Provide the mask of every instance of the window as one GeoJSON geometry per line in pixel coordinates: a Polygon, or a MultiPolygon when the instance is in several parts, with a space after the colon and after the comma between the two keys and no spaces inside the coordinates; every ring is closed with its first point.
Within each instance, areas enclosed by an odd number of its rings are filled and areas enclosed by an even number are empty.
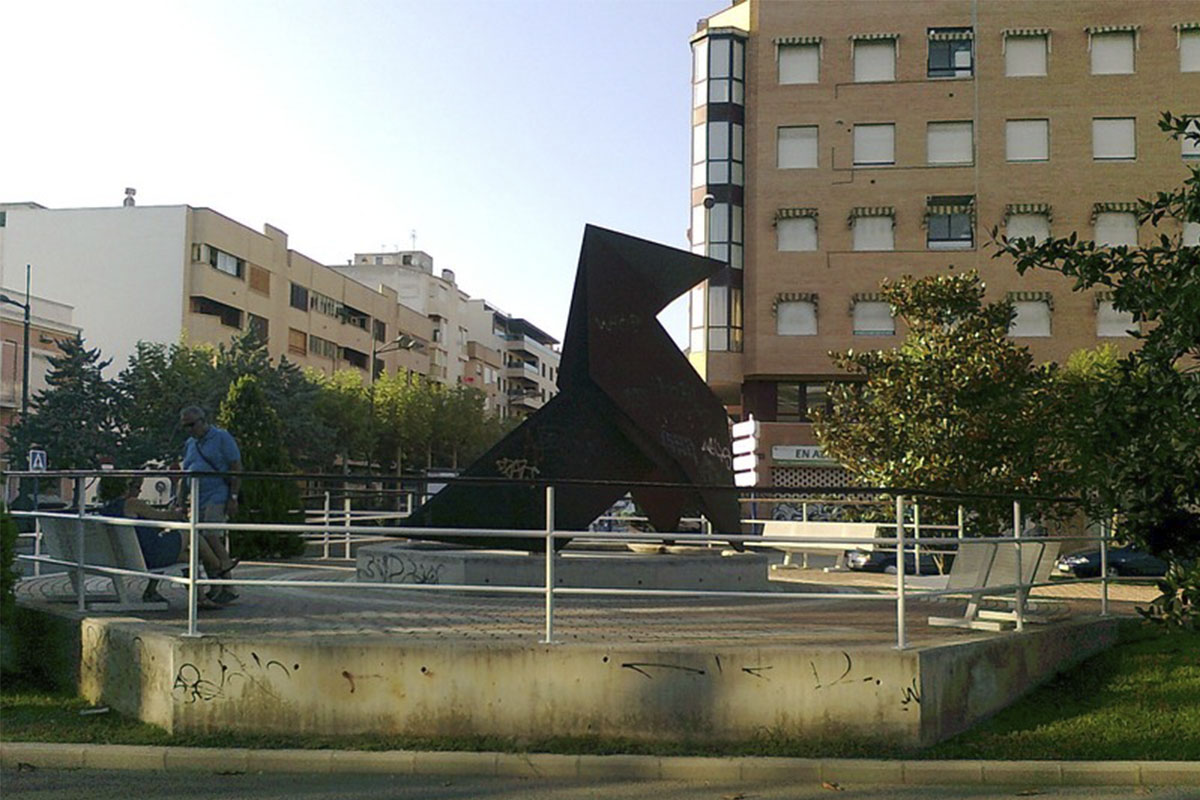
{"type": "Polygon", "coordinates": [[[211,266],[222,272],[239,278],[243,277],[245,268],[245,261],[209,245],[209,262],[211,266]]]}
{"type": "Polygon", "coordinates": [[[1134,321],[1132,312],[1116,310],[1111,299],[1098,299],[1096,308],[1097,322],[1097,337],[1127,337],[1138,331],[1138,324],[1134,321]]]}
{"type": "Polygon", "coordinates": [[[741,269],[743,253],[743,207],[728,203],[717,203],[709,210],[700,205],[693,207],[692,242],[694,252],[703,253],[714,259],[725,261],[735,268],[741,269]]]}
{"type": "MultiPolygon", "coordinates": [[[[1200,158],[1200,140],[1188,138],[1185,136],[1181,138],[1181,154],[1184,159],[1193,159],[1200,158]]],[[[1200,134],[1200,118],[1192,117],[1189,122],[1185,132],[1193,134],[1200,134]]]]}
{"type": "Polygon", "coordinates": [[[886,302],[879,300],[855,300],[852,310],[854,335],[895,335],[895,323],[890,305],[886,302]]]}
{"type": "MultiPolygon", "coordinates": [[[[725,103],[730,102],[740,104],[744,102],[744,42],[738,38],[709,36],[707,46],[708,63],[707,68],[707,103],[725,103]]],[[[699,91],[696,96],[697,102],[704,95],[699,91]]],[[[703,85],[704,81],[699,81],[697,88],[703,85]]],[[[696,48],[699,55],[700,48],[696,48]]]]}
{"type": "Polygon", "coordinates": [[[928,77],[934,78],[949,77],[970,77],[973,73],[973,33],[971,28],[930,28],[928,32],[928,77]]]}
{"type": "Polygon", "coordinates": [[[1093,159],[1098,160],[1136,160],[1135,118],[1093,118],[1093,159]]]}
{"type": "Polygon", "coordinates": [[[1005,74],[1009,77],[1047,76],[1048,33],[1036,33],[1032,31],[1028,33],[1013,32],[1006,35],[1004,44],[1005,54],[1005,74]]]}
{"type": "Polygon", "coordinates": [[[307,311],[309,306],[308,289],[293,282],[290,286],[290,306],[303,311],[307,311]]]}
{"type": "Polygon", "coordinates": [[[853,141],[854,147],[853,162],[855,166],[872,166],[893,165],[895,161],[894,150],[895,126],[892,122],[878,124],[855,124],[853,131],[853,141]]]}
{"type": "Polygon", "coordinates": [[[742,186],[744,173],[743,160],[743,128],[742,124],[726,121],[717,121],[698,126],[694,130],[694,137],[693,148],[693,180],[695,185],[731,183],[742,186]]]}
{"type": "Polygon", "coordinates": [[[1049,337],[1051,333],[1051,302],[1045,298],[1035,300],[1017,300],[1013,303],[1015,312],[1015,316],[1010,325],[1008,333],[1010,337],[1049,337]]]}
{"type": "Polygon", "coordinates": [[[1112,247],[1122,246],[1137,247],[1138,241],[1138,228],[1136,212],[1119,212],[1109,211],[1096,213],[1094,227],[1094,240],[1096,245],[1112,247]]]}
{"type": "Polygon", "coordinates": [[[858,251],[889,251],[894,249],[894,217],[890,214],[860,214],[852,216],[853,241],[853,250],[858,251]]]}
{"type": "Polygon", "coordinates": [[[252,332],[260,342],[267,343],[269,334],[269,322],[266,318],[250,313],[248,315],[248,330],[252,332]]]}
{"type": "Polygon", "coordinates": [[[1121,74],[1132,74],[1135,70],[1135,30],[1118,30],[1102,32],[1096,29],[1089,29],[1089,44],[1091,52],[1091,74],[1096,75],[1121,74]]]}
{"type": "Polygon", "coordinates": [[[314,355],[334,359],[338,358],[338,348],[336,344],[320,337],[310,335],[308,343],[309,351],[314,355]]]}
{"type": "Polygon", "coordinates": [[[1032,237],[1037,242],[1042,242],[1048,239],[1050,235],[1050,224],[1049,215],[1045,213],[1013,213],[1008,215],[1006,222],[1006,235],[1011,239],[1032,237]]]}
{"type": "Polygon", "coordinates": [[[249,285],[250,289],[259,293],[270,296],[270,275],[269,271],[257,266],[251,265],[249,269],[249,285]]]}
{"type": "Polygon", "coordinates": [[[889,36],[885,38],[856,38],[853,45],[854,82],[878,82],[895,80],[896,38],[889,36]]]}
{"type": "Polygon", "coordinates": [[[779,218],[776,224],[777,240],[777,247],[780,252],[814,251],[818,249],[817,220],[815,216],[799,216],[787,218],[779,218]]]}
{"type": "Polygon", "coordinates": [[[302,356],[307,355],[307,336],[305,331],[289,328],[288,335],[288,351],[290,354],[302,356]]]}
{"type": "Polygon", "coordinates": [[[1184,222],[1183,227],[1181,241],[1182,246],[1200,247],[1200,222],[1184,222]]]}
{"type": "Polygon", "coordinates": [[[330,297],[319,292],[311,291],[309,299],[309,307],[314,310],[332,317],[342,317],[345,312],[341,303],[330,297]]]}
{"type": "Polygon", "coordinates": [[[341,358],[351,365],[365,371],[368,367],[368,355],[359,351],[346,347],[341,347],[340,352],[341,358]]]}
{"type": "Polygon", "coordinates": [[[372,322],[372,334],[374,340],[381,343],[387,341],[387,327],[385,322],[375,318],[372,322]]]}
{"type": "Polygon", "coordinates": [[[240,329],[242,325],[242,310],[209,298],[193,296],[190,305],[192,313],[219,317],[221,324],[230,327],[240,329]]]}
{"type": "Polygon", "coordinates": [[[789,300],[777,303],[776,311],[777,335],[798,336],[817,336],[817,306],[814,300],[789,300]]]}
{"type": "Polygon", "coordinates": [[[955,122],[929,122],[927,129],[927,163],[931,165],[968,165],[973,163],[973,123],[969,121],[957,121],[955,122]]]}
{"type": "Polygon", "coordinates": [[[1195,28],[1186,30],[1179,30],[1180,72],[1200,72],[1200,29],[1195,28]]]}
{"type": "Polygon", "coordinates": [[[812,43],[778,43],[778,80],[780,84],[814,84],[819,82],[820,62],[820,42],[812,43]]]}
{"type": "Polygon", "coordinates": [[[709,284],[707,299],[707,338],[705,342],[707,349],[714,351],[726,351],[741,352],[743,339],[742,300],[742,290],[740,286],[709,284]]]}
{"type": "Polygon", "coordinates": [[[365,331],[368,327],[369,316],[367,313],[346,304],[339,304],[339,316],[342,322],[353,326],[365,331]]]}
{"type": "Polygon", "coordinates": [[[1049,122],[1045,119],[1033,119],[1031,120],[1007,120],[1006,125],[1006,159],[1013,162],[1044,161],[1049,160],[1049,122]]]}
{"type": "Polygon", "coordinates": [[[410,254],[402,255],[401,263],[405,266],[411,266],[413,263],[413,256],[410,254]]]}
{"type": "Polygon", "coordinates": [[[777,152],[777,163],[779,168],[816,168],[818,164],[818,126],[813,126],[778,127],[777,152]]]}
{"type": "Polygon", "coordinates": [[[776,408],[775,420],[781,422],[806,422],[811,420],[813,411],[818,409],[827,410],[831,407],[826,383],[781,382],[776,384],[776,408]]]}
{"type": "Polygon", "coordinates": [[[973,249],[973,196],[934,196],[929,199],[926,211],[927,245],[928,249],[973,249]]]}
{"type": "Polygon", "coordinates": [[[6,227],[6,219],[7,211],[0,211],[0,228],[6,227]]]}

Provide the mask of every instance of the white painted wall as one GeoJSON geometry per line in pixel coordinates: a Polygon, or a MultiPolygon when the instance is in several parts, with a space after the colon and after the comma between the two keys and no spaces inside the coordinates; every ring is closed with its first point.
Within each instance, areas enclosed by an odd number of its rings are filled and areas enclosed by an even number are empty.
{"type": "Polygon", "coordinates": [[[186,238],[187,206],[75,209],[8,209],[0,259],[0,285],[24,285],[24,264],[32,264],[32,291],[74,307],[74,324],[80,326],[87,345],[100,348],[104,357],[114,359],[107,373],[113,375],[127,364],[138,340],[170,343],[178,340],[183,323],[183,282],[188,249],[186,238]]]}

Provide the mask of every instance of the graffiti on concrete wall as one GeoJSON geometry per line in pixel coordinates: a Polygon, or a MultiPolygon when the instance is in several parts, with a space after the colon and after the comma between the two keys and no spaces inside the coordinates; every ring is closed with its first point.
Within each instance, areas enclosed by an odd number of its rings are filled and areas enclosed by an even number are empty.
{"type": "Polygon", "coordinates": [[[362,580],[395,583],[440,584],[441,575],[445,568],[445,564],[423,564],[399,554],[391,552],[371,553],[362,568],[362,580]]]}
{"type": "Polygon", "coordinates": [[[281,700],[274,687],[274,680],[279,678],[290,679],[294,673],[300,669],[300,663],[295,663],[290,667],[276,659],[264,659],[252,650],[248,661],[235,651],[221,644],[216,662],[218,669],[206,671],[194,662],[186,662],[180,666],[174,679],[173,691],[182,693],[185,702],[191,704],[200,701],[206,702],[222,698],[237,685],[248,685],[265,695],[276,700],[281,700]]]}

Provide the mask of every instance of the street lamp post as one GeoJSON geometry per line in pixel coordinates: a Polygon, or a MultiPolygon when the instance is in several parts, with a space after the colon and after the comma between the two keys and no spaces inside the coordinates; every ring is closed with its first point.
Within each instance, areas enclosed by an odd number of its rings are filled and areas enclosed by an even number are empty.
{"type": "Polygon", "coordinates": [[[373,387],[375,376],[375,361],[377,356],[389,352],[404,350],[411,350],[417,347],[418,343],[417,339],[407,334],[401,333],[395,339],[379,348],[376,347],[376,340],[372,337],[372,344],[369,369],[370,380],[369,385],[373,387]]]}
{"type": "Polygon", "coordinates": [[[25,302],[23,303],[4,294],[0,294],[0,303],[9,304],[23,309],[23,362],[21,419],[24,423],[27,419],[29,396],[30,344],[31,311],[30,292],[30,265],[27,264],[25,302]]]}

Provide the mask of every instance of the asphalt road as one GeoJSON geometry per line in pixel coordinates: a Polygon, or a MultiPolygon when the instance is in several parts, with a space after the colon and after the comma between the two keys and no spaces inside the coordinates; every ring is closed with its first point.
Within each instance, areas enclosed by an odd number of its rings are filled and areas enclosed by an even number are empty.
{"type": "Polygon", "coordinates": [[[834,800],[996,800],[1023,797],[1112,800],[1134,798],[1153,798],[1157,800],[1199,800],[1200,789],[1190,788],[996,786],[992,787],[845,785],[840,787],[783,784],[731,785],[701,781],[559,780],[518,778],[364,775],[312,775],[179,773],[82,770],[7,770],[0,772],[0,790],[6,800],[15,798],[113,800],[160,797],[265,800],[305,800],[380,799],[461,800],[476,798],[483,800],[643,800],[834,800]]]}

